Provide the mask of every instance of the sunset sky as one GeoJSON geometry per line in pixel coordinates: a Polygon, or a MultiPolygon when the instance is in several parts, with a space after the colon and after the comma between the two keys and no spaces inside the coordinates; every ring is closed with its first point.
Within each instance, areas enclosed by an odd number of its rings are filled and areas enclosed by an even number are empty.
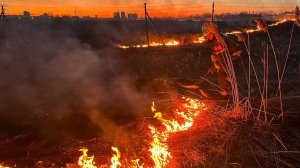
{"type": "MultiPolygon", "coordinates": [[[[105,17],[107,18],[112,17],[114,11],[124,11],[127,13],[138,13],[141,17],[143,14],[143,3],[147,1],[149,12],[153,17],[166,17],[170,16],[175,17],[179,17],[200,14],[210,12],[212,0],[1,0],[5,5],[8,14],[22,14],[25,10],[30,12],[33,15],[40,15],[46,12],[52,15],[75,15],[75,8],[78,16],[86,16],[88,15],[93,17],[96,15],[99,17],[105,17]]],[[[277,12],[289,10],[294,10],[295,5],[300,5],[300,0],[215,0],[215,5],[216,13],[232,12],[232,13],[244,11],[256,11],[260,12],[263,11],[268,12],[270,11],[277,12]]]]}

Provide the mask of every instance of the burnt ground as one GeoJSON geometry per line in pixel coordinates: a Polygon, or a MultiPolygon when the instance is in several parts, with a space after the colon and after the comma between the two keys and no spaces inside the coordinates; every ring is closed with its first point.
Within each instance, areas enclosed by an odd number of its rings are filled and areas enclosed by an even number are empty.
{"type": "MultiPolygon", "coordinates": [[[[89,153],[94,155],[97,163],[109,163],[109,159],[112,155],[111,146],[117,146],[121,151],[128,151],[129,154],[144,157],[147,161],[147,148],[142,148],[147,136],[143,118],[154,115],[150,112],[151,101],[156,100],[162,108],[169,109],[168,104],[161,100],[173,99],[175,94],[185,95],[201,99],[198,91],[181,89],[178,83],[191,84],[197,81],[200,76],[204,76],[211,65],[209,58],[210,52],[209,47],[197,45],[167,48],[161,47],[155,48],[122,50],[106,46],[106,37],[104,47],[89,43],[94,38],[93,34],[82,35],[72,31],[52,31],[46,35],[40,29],[35,32],[21,38],[27,43],[15,44],[10,39],[9,48],[3,39],[1,45],[1,66],[0,73],[3,80],[1,84],[0,119],[0,163],[7,165],[21,167],[63,167],[68,163],[75,164],[81,154],[78,150],[83,147],[90,148],[89,153]],[[64,38],[76,38],[76,40],[61,40],[64,38]],[[83,55],[83,57],[73,57],[73,55],[83,55]],[[99,64],[95,58],[102,59],[99,64]],[[83,72],[77,75],[77,71],[83,72]]],[[[240,130],[237,138],[231,140],[231,151],[216,157],[207,160],[216,164],[195,165],[195,166],[218,167],[260,167],[275,167],[296,167],[300,164],[298,158],[299,152],[299,86],[300,31],[297,27],[295,30],[283,85],[284,108],[287,114],[283,121],[275,119],[271,126],[263,129],[280,135],[280,140],[285,144],[286,150],[277,142],[264,141],[264,139],[274,139],[254,129],[255,122],[251,121],[233,125],[231,127],[240,130]],[[275,155],[276,150],[260,150],[267,147],[271,144],[276,144],[274,148],[278,149],[275,156],[281,159],[275,160],[265,155],[275,155]],[[256,149],[244,147],[250,144],[257,144],[256,149]],[[251,150],[260,154],[254,156],[251,150]],[[265,153],[259,151],[269,151],[265,153]]],[[[289,23],[270,30],[279,59],[280,70],[282,69],[285,58],[291,25],[289,23]]],[[[263,33],[256,33],[250,35],[251,47],[251,54],[260,79],[262,79],[262,56],[268,43],[267,36],[263,33]]],[[[270,90],[269,94],[270,102],[270,118],[280,113],[278,98],[276,94],[277,82],[272,52],[269,47],[270,63],[270,90]]],[[[241,65],[237,70],[237,75],[241,97],[247,96],[246,82],[241,65]]],[[[253,83],[252,96],[252,101],[258,104],[258,87],[253,83]]],[[[243,60],[247,72],[248,59],[244,51],[243,60]]],[[[217,143],[218,139],[207,136],[207,142],[217,143]]],[[[207,77],[215,82],[215,76],[207,77]]],[[[195,134],[201,136],[201,128],[195,134]]],[[[229,131],[232,123],[228,122],[229,131]]],[[[256,81],[253,75],[251,81],[256,81]]],[[[215,155],[214,152],[207,155],[215,155]]]]}

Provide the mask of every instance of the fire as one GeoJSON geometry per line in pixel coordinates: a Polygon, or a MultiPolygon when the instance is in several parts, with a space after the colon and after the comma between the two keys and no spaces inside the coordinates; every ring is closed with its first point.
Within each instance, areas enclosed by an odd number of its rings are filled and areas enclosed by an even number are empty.
{"type": "Polygon", "coordinates": [[[169,46],[176,46],[180,44],[180,42],[174,40],[169,42],[168,42],[164,45],[169,46]]]}
{"type": "Polygon", "coordinates": [[[152,102],[151,109],[152,112],[156,112],[156,109],[155,102],[152,102]]]}
{"type": "Polygon", "coordinates": [[[137,159],[135,160],[131,160],[132,164],[133,165],[129,167],[132,168],[143,168],[144,166],[144,164],[140,165],[139,161],[141,160],[137,159]]]}
{"type": "MultiPolygon", "coordinates": [[[[137,48],[141,48],[154,47],[164,46],[164,44],[163,43],[153,42],[151,43],[148,45],[149,44],[137,45],[130,46],[126,45],[119,45],[119,44],[115,46],[121,49],[137,48]]],[[[180,45],[180,42],[175,40],[171,40],[173,41],[170,41],[166,43],[165,42],[165,46],[175,46],[180,45]]]]}
{"type": "MultiPolygon", "coordinates": [[[[288,21],[294,21],[291,19],[284,19],[280,21],[278,21],[275,23],[268,25],[268,27],[272,27],[277,26],[284,23],[288,21]]],[[[246,33],[251,33],[263,31],[261,27],[259,27],[255,29],[245,29],[244,33],[245,32],[246,33]]],[[[241,31],[231,31],[233,32],[228,32],[224,34],[230,35],[237,34],[242,34],[243,32],[241,31]]]]}
{"type": "Polygon", "coordinates": [[[273,27],[286,22],[289,21],[287,19],[283,19],[283,20],[277,22],[270,25],[269,26],[269,27],[273,27]]]}
{"type": "Polygon", "coordinates": [[[158,132],[155,127],[151,126],[148,128],[150,128],[153,135],[153,140],[151,144],[151,148],[149,150],[151,153],[151,157],[153,161],[155,166],[153,167],[157,168],[161,168],[165,166],[169,161],[168,162],[168,158],[171,158],[171,154],[168,150],[168,145],[164,142],[167,141],[167,136],[169,135],[163,135],[158,132]]]}
{"type": "Polygon", "coordinates": [[[246,30],[246,33],[250,33],[262,31],[258,28],[256,29],[250,29],[246,30]]]}
{"type": "MultiPolygon", "coordinates": [[[[175,114],[175,118],[178,118],[178,120],[174,119],[164,119],[164,113],[158,112],[154,102],[152,102],[151,110],[154,114],[154,117],[161,122],[161,126],[165,128],[162,130],[156,127],[151,125],[149,126],[150,132],[151,141],[149,145],[149,155],[151,154],[150,158],[152,159],[155,168],[162,168],[167,166],[170,162],[172,158],[172,154],[169,150],[168,144],[168,140],[171,134],[174,133],[188,130],[193,126],[195,121],[195,117],[199,116],[201,112],[206,111],[207,109],[206,105],[198,100],[189,98],[181,97],[184,103],[180,103],[184,110],[182,111],[176,110],[175,114]]],[[[135,168],[143,168],[145,164],[139,164],[140,159],[132,160],[131,159],[131,163],[126,162],[126,157],[124,164],[122,164],[120,151],[116,147],[112,147],[112,149],[115,153],[111,159],[111,164],[110,168],[126,167],[135,168]]],[[[83,155],[79,159],[78,164],[83,168],[98,168],[94,165],[93,156],[89,157],[87,154],[88,149],[81,149],[83,155]]]]}
{"type": "Polygon", "coordinates": [[[123,49],[129,49],[130,47],[131,46],[121,45],[116,45],[116,47],[123,49]]]}
{"type": "Polygon", "coordinates": [[[244,32],[238,31],[233,31],[231,32],[225,33],[227,35],[242,34],[244,32]]]}
{"type": "MultiPolygon", "coordinates": [[[[182,97],[181,100],[185,103],[180,103],[184,110],[176,110],[174,114],[176,117],[169,119],[169,117],[166,118],[162,112],[158,112],[154,102],[152,102],[151,110],[154,114],[154,118],[161,122],[161,125],[164,129],[159,128],[152,125],[149,126],[151,141],[148,145],[149,145],[149,153],[151,160],[152,158],[154,168],[162,168],[167,166],[170,162],[172,158],[172,154],[169,149],[168,142],[169,138],[172,133],[177,133],[183,131],[189,130],[194,124],[196,118],[203,112],[208,110],[207,106],[203,103],[196,99],[182,97]]],[[[129,163],[125,160],[129,160],[127,159],[121,160],[121,154],[117,147],[112,147],[112,149],[115,153],[110,160],[111,162],[110,168],[126,167],[135,168],[143,168],[145,163],[141,164],[139,159],[133,160],[129,163]]],[[[94,156],[90,157],[87,155],[88,149],[80,149],[84,153],[80,157],[77,164],[83,168],[97,168],[94,164],[94,156]]],[[[122,45],[117,45],[118,47],[123,49],[134,48],[145,48],[150,47],[165,46],[161,43],[153,42],[149,45],[145,44],[141,45],[130,46],[122,45]]],[[[246,29],[243,31],[235,31],[224,33],[230,35],[235,34],[250,33],[262,31],[259,27],[255,29],[246,29]]],[[[182,45],[179,41],[171,40],[164,45],[169,46],[173,46],[182,45]]],[[[193,41],[194,44],[201,44],[205,42],[204,36],[200,36],[197,40],[193,41]]],[[[285,19],[267,26],[276,26],[283,23],[288,21],[285,19]]],[[[2,166],[0,163],[0,168],[9,168],[2,166]]],[[[145,167],[151,167],[146,165],[145,167]]]]}
{"type": "Polygon", "coordinates": [[[111,166],[109,167],[114,168],[118,168],[116,167],[121,166],[121,164],[119,160],[121,156],[121,154],[117,148],[116,147],[112,147],[112,149],[115,153],[116,152],[116,154],[114,154],[112,158],[111,159],[111,166]]]}
{"type": "Polygon", "coordinates": [[[197,44],[201,44],[205,42],[206,41],[204,36],[199,37],[196,41],[193,41],[193,43],[197,44]]]}
{"type": "Polygon", "coordinates": [[[187,130],[193,126],[195,117],[196,117],[203,111],[207,110],[206,105],[202,103],[201,103],[197,100],[183,97],[182,99],[186,101],[183,105],[186,109],[186,111],[179,112],[177,109],[175,116],[176,115],[184,120],[183,123],[178,123],[180,122],[174,119],[170,120],[168,120],[163,118],[163,114],[161,112],[157,112],[156,109],[154,101],[151,108],[154,113],[155,113],[154,117],[161,121],[164,126],[165,126],[165,130],[163,131],[158,131],[158,129],[153,126],[149,126],[149,127],[151,131],[153,140],[151,143],[151,148],[148,150],[152,153],[151,157],[155,165],[154,167],[156,168],[160,168],[164,167],[169,163],[171,158],[172,158],[170,151],[169,153],[167,142],[169,137],[171,133],[174,133],[187,130]]]}
{"type": "Polygon", "coordinates": [[[83,153],[82,156],[81,155],[78,161],[78,165],[82,167],[83,168],[97,168],[94,164],[94,156],[89,157],[87,154],[88,150],[89,149],[84,148],[79,150],[80,151],[83,153]]]}
{"type": "Polygon", "coordinates": [[[7,166],[3,166],[0,162],[0,168],[11,168],[7,166]]]}
{"type": "Polygon", "coordinates": [[[132,47],[134,48],[145,48],[149,46],[145,44],[143,45],[138,45],[132,47]]]}
{"type": "MultiPolygon", "coordinates": [[[[122,49],[137,48],[141,48],[154,47],[165,46],[161,43],[153,42],[149,44],[149,47],[147,44],[141,45],[125,46],[127,45],[117,45],[117,47],[122,49]]],[[[235,31],[224,33],[228,35],[238,34],[242,34],[243,32],[247,33],[251,33],[263,31],[259,27],[255,29],[246,29],[243,31],[235,31]]],[[[284,23],[288,21],[295,21],[295,19],[284,19],[279,21],[278,21],[275,23],[269,25],[267,26],[271,27],[277,26],[284,23]]],[[[173,46],[184,45],[180,42],[175,40],[171,40],[164,45],[167,46],[173,46]]],[[[201,44],[205,42],[205,39],[203,35],[196,40],[191,43],[196,44],[201,44]]]]}

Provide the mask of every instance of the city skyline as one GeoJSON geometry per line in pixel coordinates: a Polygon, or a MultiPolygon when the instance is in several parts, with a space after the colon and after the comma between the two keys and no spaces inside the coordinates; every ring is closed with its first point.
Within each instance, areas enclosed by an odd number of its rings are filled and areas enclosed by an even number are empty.
{"type": "MultiPolygon", "coordinates": [[[[136,0],[130,1],[123,1],[115,0],[111,1],[105,0],[100,1],[96,0],[87,0],[83,1],[77,0],[69,0],[65,1],[59,0],[53,0],[45,2],[36,0],[28,0],[25,2],[22,0],[8,0],[2,1],[5,5],[6,11],[9,15],[19,15],[23,14],[23,11],[29,11],[34,16],[42,15],[44,13],[56,16],[75,16],[73,15],[82,16],[96,16],[106,18],[111,18],[116,11],[123,11],[127,13],[137,13],[139,17],[144,15],[143,5],[145,1],[136,0]]],[[[181,0],[147,0],[148,6],[148,12],[155,17],[182,17],[206,13],[210,13],[211,9],[212,1],[206,0],[199,2],[195,0],[189,0],[185,1],[181,0]]],[[[236,13],[245,11],[264,12],[280,12],[288,10],[293,10],[295,6],[300,4],[300,0],[279,0],[275,1],[267,0],[257,0],[238,2],[239,1],[217,0],[215,3],[215,9],[216,13],[228,13],[226,12],[236,13]]]]}

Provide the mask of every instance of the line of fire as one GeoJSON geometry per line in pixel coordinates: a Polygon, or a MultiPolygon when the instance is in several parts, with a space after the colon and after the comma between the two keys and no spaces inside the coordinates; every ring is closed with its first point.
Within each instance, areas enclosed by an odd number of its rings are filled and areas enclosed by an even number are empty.
{"type": "MultiPolygon", "coordinates": [[[[262,14],[249,14],[250,18],[243,20],[221,20],[216,13],[223,6],[238,8],[239,3],[219,1],[222,6],[218,8],[219,3],[212,2],[207,20],[159,19],[152,16],[151,7],[145,2],[141,8],[144,15],[140,20],[128,21],[121,20],[81,19],[77,17],[69,20],[64,17],[51,17],[47,16],[31,17],[28,11],[25,18],[6,15],[6,5],[1,5],[0,37],[0,168],[192,168],[241,168],[265,167],[288,168],[299,167],[300,161],[300,23],[299,7],[289,0],[282,3],[271,1],[267,3],[244,2],[250,6],[254,4],[267,5],[286,10],[285,5],[294,6],[278,19],[269,20],[262,14]]],[[[226,13],[221,17],[233,18],[234,13],[226,13]]],[[[127,18],[123,11],[122,18],[127,18]]],[[[197,3],[187,3],[191,6],[197,3]]]]}

